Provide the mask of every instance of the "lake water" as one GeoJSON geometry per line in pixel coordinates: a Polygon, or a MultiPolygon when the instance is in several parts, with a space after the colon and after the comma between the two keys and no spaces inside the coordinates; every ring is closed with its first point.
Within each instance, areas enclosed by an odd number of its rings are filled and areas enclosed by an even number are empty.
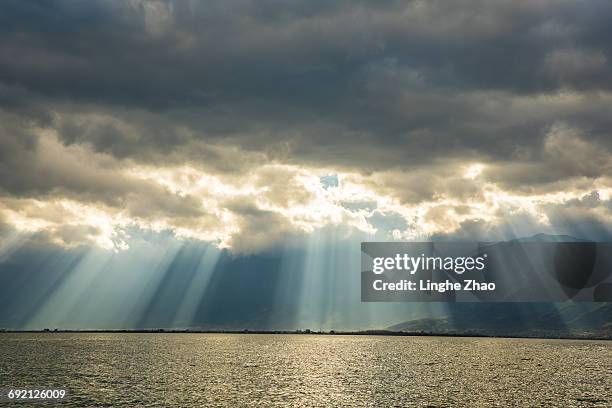
{"type": "Polygon", "coordinates": [[[583,407],[612,406],[612,342],[598,341],[417,337],[221,334],[12,334],[0,334],[0,388],[27,387],[67,388],[70,394],[62,403],[50,402],[48,406],[179,406],[183,407],[260,405],[267,406],[509,406],[578,406],[583,407]]]}

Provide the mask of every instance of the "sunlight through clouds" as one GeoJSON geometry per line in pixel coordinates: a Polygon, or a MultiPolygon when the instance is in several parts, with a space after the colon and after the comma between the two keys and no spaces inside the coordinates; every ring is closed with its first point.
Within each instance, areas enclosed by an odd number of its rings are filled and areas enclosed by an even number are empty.
{"type": "Polygon", "coordinates": [[[115,327],[190,326],[205,324],[235,327],[301,326],[369,328],[411,317],[431,317],[450,312],[434,305],[361,305],[357,297],[360,241],[478,241],[505,240],[542,233],[565,235],[592,241],[609,241],[612,236],[612,120],[612,32],[609,28],[612,4],[540,0],[536,2],[411,1],[303,2],[129,0],[79,2],[59,0],[50,2],[9,1],[0,16],[0,310],[7,327],[85,327],[88,321],[115,327]]]}
{"type": "MultiPolygon", "coordinates": [[[[86,195],[63,194],[62,189],[40,198],[6,198],[0,202],[0,216],[19,233],[44,233],[53,243],[68,247],[91,243],[103,249],[118,251],[128,249],[127,229],[135,227],[158,231],[171,230],[179,238],[196,239],[238,252],[251,252],[273,247],[286,238],[311,234],[328,227],[340,226],[386,240],[409,239],[424,239],[439,234],[451,234],[461,229],[464,223],[478,221],[493,228],[509,216],[523,214],[538,222],[543,227],[550,226],[546,208],[563,206],[596,192],[602,203],[609,200],[611,189],[607,179],[579,180],[562,190],[523,192],[505,188],[488,178],[495,173],[496,164],[477,163],[467,164],[458,163],[440,164],[440,172],[450,172],[443,185],[455,182],[466,192],[443,189],[407,202],[401,198],[412,188],[420,188],[408,173],[405,182],[401,173],[373,173],[367,176],[331,168],[322,170],[296,165],[273,163],[253,167],[249,173],[239,177],[229,174],[214,174],[190,165],[175,167],[151,167],[117,162],[108,177],[114,177],[116,185],[111,188],[119,194],[111,199],[100,200],[86,195]],[[382,216],[395,214],[403,218],[406,228],[382,229],[371,221],[375,214],[382,216]],[[335,174],[334,184],[327,184],[320,181],[329,174],[335,174]],[[263,228],[269,232],[258,239],[254,232],[263,228]]],[[[51,139],[51,144],[85,169],[78,183],[98,182],[97,178],[87,178],[106,158],[84,148],[77,151],[57,145],[51,139]]],[[[554,149],[558,143],[569,143],[564,129],[556,128],[546,149],[554,149]]],[[[606,219],[610,219],[610,211],[601,206],[590,210],[606,219]]],[[[581,142],[571,142],[579,149],[592,149],[581,142]]],[[[431,187],[435,188],[442,180],[433,179],[431,187]]],[[[41,138],[55,138],[50,133],[41,138]]]]}

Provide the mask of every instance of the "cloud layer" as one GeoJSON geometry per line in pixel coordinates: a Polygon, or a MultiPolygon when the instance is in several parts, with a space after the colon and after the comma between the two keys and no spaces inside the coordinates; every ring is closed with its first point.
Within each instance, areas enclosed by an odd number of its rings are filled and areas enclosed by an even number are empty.
{"type": "Polygon", "coordinates": [[[433,1],[288,1],[135,1],[80,2],[6,2],[0,21],[0,216],[7,232],[37,234],[67,247],[93,243],[112,250],[126,248],[130,229],[169,230],[180,236],[216,242],[239,252],[256,252],[331,225],[385,239],[412,239],[442,236],[483,238],[546,231],[608,240],[612,227],[612,136],[611,4],[604,1],[581,3],[553,0],[527,2],[433,1]]]}

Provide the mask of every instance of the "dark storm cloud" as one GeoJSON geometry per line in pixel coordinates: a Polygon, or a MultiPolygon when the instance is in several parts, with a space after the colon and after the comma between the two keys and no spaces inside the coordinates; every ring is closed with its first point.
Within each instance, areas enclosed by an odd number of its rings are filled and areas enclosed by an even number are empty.
{"type": "MultiPolygon", "coordinates": [[[[560,119],[575,125],[588,124],[595,138],[606,140],[610,124],[605,111],[584,101],[574,107],[556,106],[549,101],[533,101],[531,107],[539,116],[515,108],[517,96],[528,98],[565,89],[589,94],[612,90],[612,30],[608,23],[612,13],[612,4],[602,1],[583,3],[550,0],[533,2],[429,1],[336,2],[214,1],[5,2],[0,20],[0,82],[37,96],[43,107],[61,109],[104,110],[133,124],[132,133],[143,133],[147,136],[135,139],[116,127],[71,123],[68,118],[57,124],[65,144],[86,142],[113,155],[151,160],[151,151],[162,156],[197,139],[234,144],[246,150],[269,151],[273,158],[287,150],[273,147],[285,143],[292,159],[368,168],[425,161],[439,157],[514,157],[517,144],[536,150],[545,136],[547,128],[560,119]],[[177,129],[177,124],[187,128],[189,133],[177,129]]],[[[17,103],[2,97],[3,106],[13,109],[17,103]]]]}
{"type": "Polygon", "coordinates": [[[572,85],[584,89],[611,88],[610,74],[605,68],[611,54],[612,31],[608,23],[612,7],[607,1],[595,1],[588,4],[552,0],[523,3],[468,1],[443,2],[439,1],[328,2],[278,1],[162,1],[152,2],[130,1],[88,2],[61,1],[47,2],[4,2],[2,25],[2,75],[4,80],[20,84],[47,94],[162,108],[180,104],[202,104],[260,96],[291,100],[297,103],[320,102],[324,97],[339,98],[338,90],[349,90],[350,81],[372,63],[390,58],[397,59],[401,66],[420,70],[434,83],[452,87],[507,89],[528,92],[554,89],[561,85],[572,85]]]}
{"type": "MultiPolygon", "coordinates": [[[[465,208],[465,201],[484,201],[488,182],[511,194],[531,195],[573,191],[573,196],[610,188],[611,157],[612,55],[612,4],[604,0],[586,3],[558,0],[516,1],[275,1],[75,1],[4,1],[0,18],[0,187],[5,207],[15,210],[27,200],[62,198],[109,207],[141,220],[174,219],[163,227],[188,227],[192,218],[206,218],[205,225],[236,223],[235,228],[250,233],[282,236],[295,232],[286,210],[315,203],[314,193],[306,188],[299,168],[348,173],[359,183],[406,206],[446,199],[424,212],[426,222],[454,228],[453,218],[478,218],[478,210],[465,208]],[[202,186],[193,196],[171,188],[173,181],[155,174],[156,169],[185,167],[202,171],[186,184],[202,186]],[[476,162],[484,165],[480,173],[466,176],[465,171],[476,162]],[[208,174],[230,190],[205,184],[208,174]],[[144,179],[133,171],[150,172],[144,179]],[[213,219],[221,214],[230,217],[222,221],[213,219]],[[203,207],[216,207],[214,215],[203,207]]],[[[235,236],[227,242],[238,242],[245,236],[235,236]]],[[[593,210],[576,210],[576,217],[593,210]]],[[[361,202],[373,197],[351,197],[361,202]]]]}
{"type": "MultiPolygon", "coordinates": [[[[185,217],[206,216],[198,199],[190,196],[179,196],[170,192],[158,184],[125,174],[120,163],[110,156],[93,155],[86,150],[76,147],[66,148],[52,139],[40,138],[36,131],[36,127],[31,123],[24,123],[19,116],[0,113],[0,132],[2,142],[0,150],[0,196],[9,196],[23,198],[52,198],[65,197],[87,202],[101,203],[106,205],[122,207],[135,217],[169,216],[178,218],[185,217]]],[[[10,201],[4,201],[10,206],[10,201]]]]}

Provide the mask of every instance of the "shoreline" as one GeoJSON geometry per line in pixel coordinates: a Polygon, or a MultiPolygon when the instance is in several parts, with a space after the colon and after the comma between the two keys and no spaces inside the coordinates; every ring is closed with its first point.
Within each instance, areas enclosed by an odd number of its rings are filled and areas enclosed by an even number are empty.
{"type": "Polygon", "coordinates": [[[612,336],[574,335],[566,333],[557,335],[515,334],[517,335],[467,332],[446,333],[442,332],[407,332],[382,330],[338,331],[286,330],[208,330],[186,329],[67,329],[20,330],[1,329],[0,333],[34,333],[53,334],[68,333],[85,334],[89,333],[96,334],[106,333],[117,334],[239,334],[248,335],[252,334],[269,335],[313,335],[336,336],[379,336],[402,337],[460,337],[524,339],[559,340],[600,340],[612,341],[612,336]]]}

